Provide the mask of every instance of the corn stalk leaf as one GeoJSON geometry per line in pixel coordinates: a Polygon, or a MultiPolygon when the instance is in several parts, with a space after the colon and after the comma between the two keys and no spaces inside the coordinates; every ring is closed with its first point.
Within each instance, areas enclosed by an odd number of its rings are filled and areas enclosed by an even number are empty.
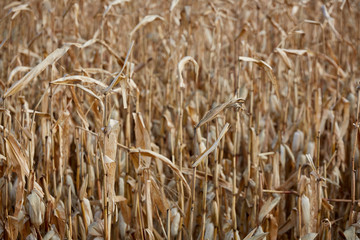
{"type": "Polygon", "coordinates": [[[240,104],[244,103],[245,100],[241,98],[233,98],[226,102],[215,107],[208,111],[195,127],[195,128],[199,128],[200,127],[206,123],[212,120],[221,112],[225,109],[231,107],[239,107],[240,105],[240,104]]]}
{"type": "Polygon", "coordinates": [[[21,90],[27,85],[31,82],[30,81],[37,77],[45,68],[52,64],[56,62],[69,50],[70,46],[71,45],[66,45],[60,48],[59,48],[54,51],[49,55],[40,63],[36,66],[22,78],[18,81],[13,84],[4,94],[4,98],[11,96],[15,94],[21,90]]]}
{"type": "Polygon", "coordinates": [[[226,123],[224,127],[219,135],[218,139],[214,142],[212,146],[209,147],[206,151],[201,154],[200,155],[192,165],[193,168],[198,166],[202,161],[204,158],[208,156],[211,152],[215,150],[220,141],[228,130],[229,128],[229,123],[226,123]]]}
{"type": "Polygon", "coordinates": [[[178,176],[184,184],[189,194],[190,195],[191,195],[191,191],[189,186],[185,178],[179,169],[175,164],[171,162],[171,160],[164,156],[160,154],[153,151],[139,148],[135,149],[130,149],[129,152],[133,154],[139,154],[139,153],[144,156],[147,156],[159,159],[160,160],[172,169],[178,176]]]}

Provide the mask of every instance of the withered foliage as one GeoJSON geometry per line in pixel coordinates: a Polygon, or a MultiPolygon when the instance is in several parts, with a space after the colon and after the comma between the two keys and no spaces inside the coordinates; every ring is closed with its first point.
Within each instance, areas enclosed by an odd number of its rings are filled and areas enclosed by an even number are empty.
{"type": "Polygon", "coordinates": [[[27,0],[19,1],[1,0],[0,8],[0,239],[185,239],[358,239],[360,224],[359,95],[360,1],[321,0],[213,0],[171,0],[103,0],[27,0]]]}

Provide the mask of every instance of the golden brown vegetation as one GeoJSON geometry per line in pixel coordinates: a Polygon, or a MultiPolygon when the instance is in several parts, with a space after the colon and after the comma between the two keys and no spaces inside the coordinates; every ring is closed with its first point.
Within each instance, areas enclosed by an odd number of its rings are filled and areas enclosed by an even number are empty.
{"type": "Polygon", "coordinates": [[[355,239],[360,226],[359,203],[360,199],[359,122],[359,91],[360,1],[257,0],[197,1],[183,0],[163,1],[121,0],[110,1],[80,0],[45,1],[37,0],[12,1],[4,0],[0,2],[0,97],[0,142],[0,237],[6,239],[275,239],[355,239]]]}

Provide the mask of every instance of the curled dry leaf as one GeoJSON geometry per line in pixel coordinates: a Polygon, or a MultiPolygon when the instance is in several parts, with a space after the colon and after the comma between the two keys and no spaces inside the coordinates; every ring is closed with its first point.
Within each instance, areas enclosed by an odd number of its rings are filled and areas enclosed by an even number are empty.
{"type": "Polygon", "coordinates": [[[275,88],[276,94],[278,98],[280,98],[279,93],[278,85],[277,80],[274,75],[272,67],[267,63],[262,60],[258,60],[254,58],[247,57],[241,56],[239,56],[239,61],[250,62],[256,63],[258,65],[264,69],[268,77],[271,81],[271,82],[275,88]]]}
{"type": "Polygon", "coordinates": [[[186,64],[190,62],[193,63],[193,64],[195,68],[196,79],[195,81],[196,83],[199,75],[199,68],[198,64],[193,57],[189,56],[185,56],[187,57],[182,58],[178,64],[178,74],[180,82],[180,88],[184,88],[185,86],[185,84],[182,76],[182,72],[186,64]]]}
{"type": "Polygon", "coordinates": [[[32,11],[28,8],[29,4],[27,3],[25,4],[24,4],[11,8],[10,13],[14,13],[11,18],[12,20],[15,19],[18,14],[22,11],[32,11]]]}
{"type": "Polygon", "coordinates": [[[130,39],[131,39],[135,32],[142,26],[147,24],[148,23],[152,22],[157,19],[159,19],[163,21],[164,21],[164,18],[158,15],[147,15],[149,16],[145,16],[135,27],[130,33],[130,35],[129,33],[130,39]]]}
{"type": "Polygon", "coordinates": [[[239,108],[245,101],[244,99],[240,98],[233,98],[226,102],[215,107],[208,111],[195,127],[195,128],[199,128],[200,127],[206,123],[212,120],[220,113],[225,109],[228,108],[232,107],[239,108]]]}
{"type": "Polygon", "coordinates": [[[31,70],[31,67],[21,66],[19,66],[17,67],[11,71],[10,75],[9,73],[8,83],[11,83],[13,78],[14,78],[17,73],[21,72],[25,72],[31,70]]]}
{"type": "Polygon", "coordinates": [[[276,48],[275,51],[278,52],[282,59],[285,63],[289,69],[293,69],[294,68],[294,64],[290,58],[289,58],[284,50],[279,48],[276,48]]]}
{"type": "Polygon", "coordinates": [[[108,87],[103,83],[93,78],[84,76],[74,75],[73,76],[69,76],[60,78],[55,80],[50,83],[53,84],[60,85],[65,84],[63,85],[70,84],[94,84],[100,87],[104,88],[108,87]]]}

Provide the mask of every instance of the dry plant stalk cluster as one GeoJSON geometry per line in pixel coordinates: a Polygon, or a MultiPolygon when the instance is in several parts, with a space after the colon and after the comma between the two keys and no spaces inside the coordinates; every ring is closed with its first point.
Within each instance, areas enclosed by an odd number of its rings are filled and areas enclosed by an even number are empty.
{"type": "Polygon", "coordinates": [[[286,239],[356,239],[360,226],[359,95],[360,1],[293,1],[180,0],[164,1],[120,0],[64,0],[60,1],[40,0],[4,1],[0,1],[0,133],[0,239],[286,239]]]}

